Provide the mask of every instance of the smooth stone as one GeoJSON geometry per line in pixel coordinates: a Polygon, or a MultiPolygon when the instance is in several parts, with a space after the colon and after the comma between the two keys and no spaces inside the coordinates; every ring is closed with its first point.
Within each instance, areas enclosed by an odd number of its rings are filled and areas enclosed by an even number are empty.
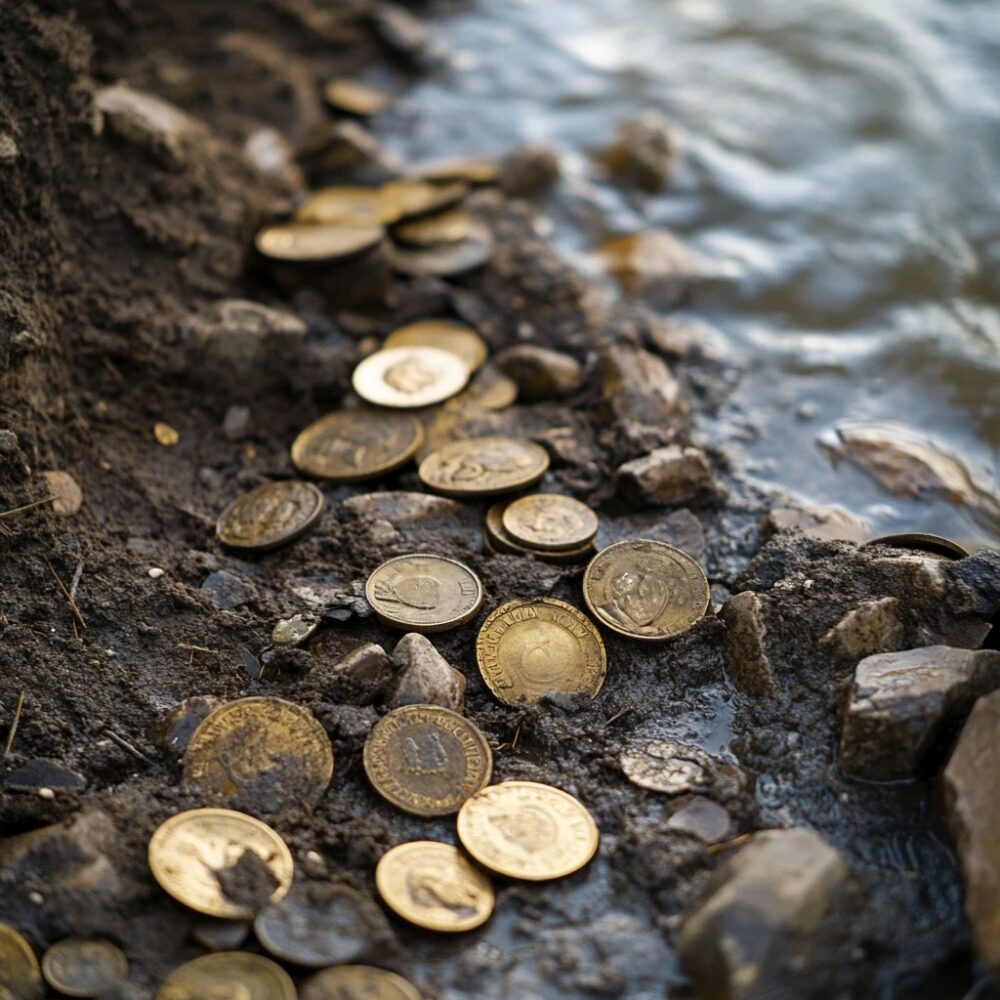
{"type": "Polygon", "coordinates": [[[49,494],[54,498],[51,504],[52,511],[59,516],[66,517],[76,514],[81,508],[83,501],[83,491],[76,481],[69,473],[62,471],[46,471],[41,474],[44,480],[49,494]]]}
{"type": "Polygon", "coordinates": [[[894,652],[902,648],[904,641],[904,624],[900,615],[900,601],[893,597],[885,597],[865,602],[851,610],[819,639],[817,645],[820,650],[841,659],[857,660],[876,654],[894,652]]]}
{"type": "Polygon", "coordinates": [[[250,592],[238,575],[226,570],[218,570],[209,575],[202,584],[200,589],[202,594],[216,607],[221,610],[231,610],[244,604],[250,599],[250,592]]]}
{"type": "Polygon", "coordinates": [[[716,492],[714,477],[707,458],[700,449],[669,445],[624,463],[617,470],[618,490],[633,504],[640,507],[677,506],[712,498],[716,492]]]}
{"type": "Polygon", "coordinates": [[[623,180],[649,193],[655,193],[663,190],[676,167],[678,156],[672,132],[666,121],[658,112],[648,111],[637,117],[622,122],[618,129],[613,143],[597,154],[597,159],[623,180]]]}
{"type": "Polygon", "coordinates": [[[507,196],[519,198],[535,198],[546,194],[560,178],[561,168],[558,154],[551,148],[544,146],[524,146],[513,150],[502,159],[500,166],[499,187],[507,196]]]}
{"type": "Polygon", "coordinates": [[[766,695],[773,689],[775,682],[775,673],[766,649],[767,629],[764,619],[761,597],[753,591],[744,591],[733,596],[723,605],[720,615],[727,628],[724,643],[724,653],[727,672],[740,690],[753,695],[766,695]]]}
{"type": "Polygon", "coordinates": [[[223,423],[223,434],[227,440],[235,442],[242,440],[250,436],[253,430],[253,424],[251,411],[249,407],[240,405],[233,405],[227,409],[223,423]]]}
{"type": "Polygon", "coordinates": [[[666,825],[668,829],[693,836],[707,844],[717,843],[727,838],[731,825],[731,819],[727,810],[710,799],[700,796],[694,796],[691,800],[669,818],[666,825]]]}
{"type": "Polygon", "coordinates": [[[28,762],[7,774],[3,783],[6,790],[31,791],[42,788],[73,790],[83,790],[88,782],[83,775],[54,761],[43,759],[35,759],[28,762]]]}
{"type": "Polygon", "coordinates": [[[327,696],[333,700],[358,705],[368,704],[380,697],[392,679],[393,669],[388,655],[380,645],[373,643],[363,643],[353,649],[330,666],[318,668],[318,680],[327,696]]]}
{"type": "Polygon", "coordinates": [[[396,684],[389,702],[392,708],[413,704],[430,704],[439,705],[459,712],[463,712],[466,677],[450,665],[425,636],[417,633],[408,633],[399,640],[392,654],[392,660],[397,672],[396,684]]]}
{"type": "Polygon", "coordinates": [[[524,344],[509,347],[499,352],[492,360],[495,365],[517,384],[519,398],[526,402],[540,402],[560,399],[579,389],[583,379],[583,367],[577,360],[568,354],[533,345],[524,344]]]}

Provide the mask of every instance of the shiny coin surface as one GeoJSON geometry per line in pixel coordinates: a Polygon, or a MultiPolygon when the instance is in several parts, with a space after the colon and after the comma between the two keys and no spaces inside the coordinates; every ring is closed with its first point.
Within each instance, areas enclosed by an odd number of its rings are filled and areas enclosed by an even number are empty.
{"type": "Polygon", "coordinates": [[[703,617],[710,604],[710,590],[705,574],[696,560],[679,549],[660,541],[636,539],[618,542],[600,551],[588,565],[583,582],[584,599],[592,612],[608,628],[631,638],[656,641],[669,639],[684,633],[703,617]]]}
{"type": "Polygon", "coordinates": [[[38,962],[30,944],[17,930],[8,924],[0,922],[0,997],[5,988],[15,1000],[34,1000],[42,996],[42,980],[38,962]]]}
{"type": "Polygon", "coordinates": [[[948,538],[928,533],[901,533],[874,538],[864,543],[863,547],[881,545],[914,550],[928,556],[944,560],[966,559],[970,554],[965,548],[948,538]]]}
{"type": "Polygon", "coordinates": [[[385,225],[391,225],[439,212],[456,204],[468,193],[467,185],[460,182],[437,184],[413,180],[393,181],[379,189],[379,206],[380,218],[385,225]]]}
{"type": "Polygon", "coordinates": [[[149,867],[160,886],[178,901],[199,913],[226,919],[247,919],[268,902],[280,899],[289,891],[293,876],[293,861],[287,846],[273,829],[253,817],[232,810],[207,808],[187,811],[165,821],[153,834],[148,847],[149,867]],[[261,866],[270,874],[265,880],[261,866]],[[245,858],[249,851],[256,857],[245,858]]]}
{"type": "Polygon", "coordinates": [[[421,995],[413,985],[397,974],[375,967],[363,965],[342,965],[323,970],[309,979],[303,987],[300,994],[301,1000],[422,1000],[421,995]]]}
{"type": "Polygon", "coordinates": [[[509,601],[492,612],[482,625],[476,641],[476,659],[483,678],[494,695],[505,704],[536,701],[547,694],[585,694],[595,698],[604,683],[607,665],[605,647],[595,626],[584,614],[568,603],[548,596],[509,601]]]}
{"type": "Polygon", "coordinates": [[[324,97],[327,103],[335,109],[359,116],[372,116],[385,109],[391,102],[392,98],[385,92],[356,81],[341,79],[330,81],[324,89],[324,97]]]}
{"type": "Polygon", "coordinates": [[[598,829],[588,810],[573,796],[553,786],[527,781],[507,781],[488,787],[468,800],[459,812],[457,827],[459,837],[467,852],[484,867],[507,877],[533,881],[556,879],[573,873],[588,863],[597,851],[599,839],[598,829]]]}
{"type": "Polygon", "coordinates": [[[468,158],[459,158],[428,164],[419,170],[419,175],[422,179],[433,182],[463,181],[475,185],[496,183],[499,178],[499,166],[496,160],[470,157],[468,158]]]}
{"type": "Polygon", "coordinates": [[[357,256],[377,246],[384,236],[381,225],[358,220],[326,224],[289,223],[267,227],[257,234],[256,245],[258,252],[264,256],[276,260],[290,262],[333,262],[357,256]]]}
{"type": "Polygon", "coordinates": [[[432,347],[394,347],[375,352],[359,363],[354,371],[352,382],[355,391],[366,401],[383,407],[420,408],[442,402],[458,393],[468,381],[470,370],[460,358],[451,352],[432,347]]]}
{"type": "Polygon", "coordinates": [[[401,243],[419,246],[429,246],[441,243],[453,243],[468,237],[473,230],[473,218],[463,208],[456,208],[442,213],[401,224],[393,230],[393,237],[401,243]]]}
{"type": "Polygon", "coordinates": [[[304,473],[335,482],[356,482],[381,476],[397,469],[413,458],[424,438],[423,426],[418,418],[409,414],[370,410],[336,411],[312,424],[299,434],[291,449],[292,462],[304,473]]]}
{"type": "Polygon", "coordinates": [[[72,997],[101,997],[126,981],[129,974],[129,966],[126,956],[117,946],[106,940],[95,939],[67,938],[55,943],[46,951],[42,961],[42,972],[49,985],[60,993],[72,997]]]}
{"type": "Polygon", "coordinates": [[[578,500],[558,494],[534,494],[515,500],[504,509],[502,516],[503,527],[518,543],[537,549],[560,551],[578,549],[591,543],[598,530],[598,519],[592,510],[578,500]]]}
{"type": "Polygon", "coordinates": [[[174,970],[163,983],[156,994],[156,1000],[296,1000],[295,986],[288,974],[274,962],[262,956],[243,952],[219,952],[197,958],[174,970]]]}
{"type": "Polygon", "coordinates": [[[485,530],[487,551],[531,557],[554,563],[567,563],[578,562],[589,557],[593,551],[593,541],[589,541],[577,548],[558,551],[550,550],[533,549],[521,544],[507,532],[502,519],[507,502],[501,501],[491,506],[487,512],[485,520],[485,530]]]}
{"type": "Polygon", "coordinates": [[[544,448],[527,440],[500,436],[491,436],[456,441],[446,445],[426,457],[419,465],[419,478],[428,488],[447,496],[462,497],[482,497],[516,491],[536,483],[548,469],[549,457],[544,448]]]}
{"type": "Polygon", "coordinates": [[[458,240],[419,247],[390,246],[388,253],[390,264],[397,271],[404,274],[444,277],[462,274],[480,267],[487,263],[493,254],[494,242],[490,230],[479,221],[471,221],[466,235],[458,240]]]}
{"type": "Polygon", "coordinates": [[[399,916],[418,926],[435,931],[454,932],[466,931],[482,925],[491,916],[495,903],[495,896],[491,881],[452,845],[433,841],[417,841],[397,845],[381,857],[375,872],[376,886],[385,903],[399,916]]]}
{"type": "Polygon", "coordinates": [[[385,622],[408,631],[433,632],[455,628],[473,618],[481,606],[483,595],[482,586],[475,573],[458,561],[431,554],[412,554],[391,559],[379,566],[369,577],[366,584],[366,597],[376,614],[385,622]]]}
{"type": "Polygon", "coordinates": [[[293,805],[314,806],[323,795],[333,775],[334,761],[330,740],[322,726],[307,709],[282,699],[266,697],[249,697],[222,705],[206,715],[192,736],[184,755],[183,782],[186,787],[214,801],[242,805],[266,812],[276,812],[293,805]]]}
{"type": "Polygon", "coordinates": [[[232,548],[257,552],[267,551],[293,541],[311,528],[321,516],[325,503],[322,492],[312,484],[291,480],[265,483],[238,498],[223,511],[216,524],[216,534],[222,544],[232,548]]]}
{"type": "Polygon", "coordinates": [[[459,357],[466,365],[470,371],[474,371],[487,359],[487,348],[481,337],[469,326],[447,320],[430,320],[408,324],[393,331],[385,341],[385,348],[406,347],[432,347],[447,351],[459,357]]]}
{"type": "Polygon", "coordinates": [[[492,775],[492,754],[488,742],[475,724],[453,711],[435,705],[411,705],[396,709],[385,716],[372,729],[364,748],[364,767],[371,784],[388,801],[404,811],[423,816],[444,815],[455,812],[467,798],[487,785],[492,775]]]}
{"type": "Polygon", "coordinates": [[[315,192],[302,202],[295,214],[295,220],[302,223],[372,227],[380,227],[379,214],[379,193],[377,188],[344,185],[323,188],[315,192]]]}

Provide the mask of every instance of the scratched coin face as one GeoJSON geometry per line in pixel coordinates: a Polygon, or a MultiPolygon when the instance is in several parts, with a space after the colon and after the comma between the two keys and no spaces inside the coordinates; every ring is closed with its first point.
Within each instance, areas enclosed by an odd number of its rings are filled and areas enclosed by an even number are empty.
{"type": "Polygon", "coordinates": [[[60,993],[67,996],[92,998],[103,996],[122,984],[128,979],[129,969],[127,958],[119,948],[109,941],[98,939],[67,938],[53,944],[46,952],[42,961],[42,972],[47,982],[60,993]]]}
{"type": "Polygon", "coordinates": [[[453,354],[460,358],[470,371],[475,371],[487,358],[487,348],[481,337],[469,326],[448,320],[429,320],[408,324],[393,331],[385,341],[384,348],[409,347],[418,346],[438,348],[453,354]]]}
{"type": "Polygon", "coordinates": [[[266,483],[241,496],[226,508],[219,518],[216,527],[217,538],[227,547],[248,551],[266,551],[291,542],[309,530],[321,516],[325,502],[322,492],[313,484],[292,480],[266,483]]]}
{"type": "Polygon", "coordinates": [[[363,755],[365,771],[373,787],[388,801],[402,810],[421,816],[453,814],[467,798],[487,785],[492,775],[492,754],[486,738],[472,722],[455,712],[434,705],[410,705],[391,711],[376,724],[366,742],[363,755]]]}
{"type": "Polygon", "coordinates": [[[296,1000],[295,986],[288,974],[274,962],[262,956],[244,952],[220,952],[199,957],[173,971],[162,984],[156,995],[156,1000],[296,1000]]]}
{"type": "Polygon", "coordinates": [[[591,509],[575,499],[558,494],[541,493],[526,496],[512,502],[503,510],[502,517],[503,528],[520,544],[544,550],[562,551],[578,549],[590,543],[598,531],[598,518],[591,509]]]}
{"type": "Polygon", "coordinates": [[[334,224],[307,224],[295,222],[267,227],[258,233],[255,241],[258,253],[275,261],[306,263],[313,262],[331,262],[349,259],[374,248],[381,242],[384,234],[382,226],[377,222],[366,222],[358,219],[349,221],[339,221],[334,224]]]}
{"type": "Polygon", "coordinates": [[[370,410],[336,411],[312,424],[299,434],[291,449],[292,462],[305,474],[332,481],[350,483],[378,477],[393,471],[412,459],[423,440],[423,426],[418,418],[409,414],[370,410]]]}
{"type": "Polygon", "coordinates": [[[0,922],[0,998],[5,991],[16,1000],[35,1000],[42,996],[42,979],[36,956],[26,939],[13,927],[8,924],[0,922]]]}
{"type": "Polygon", "coordinates": [[[370,355],[358,364],[354,371],[352,383],[357,394],[368,402],[382,407],[419,408],[434,405],[452,397],[462,389],[468,380],[470,370],[462,359],[449,351],[427,346],[385,348],[370,355]]]}
{"type": "Polygon", "coordinates": [[[549,693],[597,695],[604,683],[607,665],[605,647],[593,623],[577,609],[563,601],[548,596],[509,601],[491,613],[482,625],[476,641],[476,658],[481,673],[488,687],[501,702],[513,705],[519,702],[533,702],[549,693]]]}
{"type": "Polygon", "coordinates": [[[376,967],[361,965],[340,965],[323,970],[308,980],[300,992],[301,1000],[423,1000],[414,986],[397,974],[376,967]]]}
{"type": "Polygon", "coordinates": [[[263,812],[273,813],[294,805],[313,807],[324,794],[333,774],[334,760],[330,741],[324,729],[307,709],[282,699],[261,697],[249,697],[222,705],[206,715],[192,736],[184,755],[183,780],[185,787],[213,801],[263,812]]]}
{"type": "Polygon", "coordinates": [[[483,597],[482,586],[476,574],[460,562],[431,554],[414,554],[394,558],[380,565],[369,577],[366,584],[366,597],[376,613],[383,621],[408,631],[433,632],[454,628],[470,620],[480,608],[483,597]]]}
{"type": "Polygon", "coordinates": [[[474,866],[452,845],[433,841],[417,841],[398,845],[381,857],[375,872],[376,886],[385,903],[400,917],[418,926],[435,931],[450,932],[466,931],[482,925],[491,916],[495,903],[494,889],[487,876],[474,866]]]}
{"type": "Polygon", "coordinates": [[[706,576],[697,561],[682,551],[660,541],[648,540],[625,540],[601,550],[588,565],[583,582],[584,598],[590,610],[607,627],[627,637],[653,641],[670,639],[687,631],[703,617],[710,604],[710,591],[706,576]]]}
{"type": "Polygon", "coordinates": [[[486,788],[465,802],[458,815],[457,826],[459,838],[470,855],[487,869],[508,877],[533,881],[556,879],[573,873],[588,863],[597,851],[599,836],[597,826],[587,809],[573,796],[552,786],[528,781],[507,781],[486,788]]]}
{"type": "Polygon", "coordinates": [[[480,497],[512,492],[529,486],[541,479],[549,465],[549,457],[545,449],[534,443],[523,439],[498,436],[492,436],[456,441],[446,445],[426,457],[420,464],[419,477],[427,487],[446,496],[465,497],[480,497]]]}

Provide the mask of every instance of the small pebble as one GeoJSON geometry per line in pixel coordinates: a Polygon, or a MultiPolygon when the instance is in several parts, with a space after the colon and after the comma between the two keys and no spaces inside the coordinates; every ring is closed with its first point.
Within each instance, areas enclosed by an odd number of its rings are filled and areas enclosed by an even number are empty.
{"type": "Polygon", "coordinates": [[[158,443],[165,447],[172,447],[178,444],[180,438],[179,434],[174,428],[167,424],[162,422],[158,422],[154,424],[153,432],[158,443]]]}
{"type": "Polygon", "coordinates": [[[44,800],[53,800],[55,797],[55,793],[51,788],[43,787],[38,789],[37,793],[38,797],[44,800]]]}
{"type": "Polygon", "coordinates": [[[36,891],[33,891],[29,893],[28,899],[36,906],[41,906],[44,902],[44,896],[40,893],[36,891]]]}
{"type": "Polygon", "coordinates": [[[158,579],[163,576],[165,571],[161,568],[157,567],[150,567],[147,572],[150,578],[154,579],[158,579]]]}

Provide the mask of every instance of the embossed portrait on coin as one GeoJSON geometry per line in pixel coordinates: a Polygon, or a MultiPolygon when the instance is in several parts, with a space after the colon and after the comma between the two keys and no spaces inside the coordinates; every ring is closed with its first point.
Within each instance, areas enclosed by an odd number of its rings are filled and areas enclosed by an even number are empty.
{"type": "Polygon", "coordinates": [[[667,581],[660,575],[643,572],[634,568],[623,571],[609,581],[607,592],[609,600],[599,607],[607,616],[629,628],[646,631],[665,610],[673,592],[667,581]]]}
{"type": "Polygon", "coordinates": [[[494,446],[475,456],[466,453],[446,464],[441,471],[447,479],[456,482],[472,482],[488,476],[499,475],[512,475],[529,469],[533,464],[532,456],[518,447],[498,447],[494,446]]]}
{"type": "Polygon", "coordinates": [[[309,444],[305,457],[307,461],[313,461],[317,458],[323,459],[335,465],[345,465],[351,468],[363,468],[366,464],[368,453],[376,449],[384,435],[384,428],[369,427],[359,424],[344,429],[335,434],[323,434],[309,444]]]}
{"type": "Polygon", "coordinates": [[[403,576],[393,580],[379,580],[375,587],[375,595],[378,599],[387,603],[401,603],[420,610],[431,610],[441,604],[441,583],[433,577],[424,575],[418,576],[403,576]]]}
{"type": "Polygon", "coordinates": [[[456,879],[450,879],[444,874],[439,874],[422,871],[409,871],[406,876],[407,892],[414,903],[421,907],[446,909],[463,918],[469,916],[476,911],[478,894],[475,888],[456,879]]]}
{"type": "Polygon", "coordinates": [[[229,528],[231,534],[238,539],[251,538],[281,530],[286,525],[299,517],[302,506],[301,499],[296,497],[286,490],[268,490],[252,497],[236,509],[236,516],[229,528]]]}
{"type": "Polygon", "coordinates": [[[556,843],[558,835],[558,825],[546,811],[536,806],[526,805],[514,811],[497,813],[489,816],[489,821],[507,841],[526,853],[533,854],[556,843]]]}
{"type": "Polygon", "coordinates": [[[402,393],[409,394],[417,393],[433,385],[436,380],[436,374],[431,368],[417,360],[410,358],[406,358],[387,367],[383,374],[383,380],[392,388],[402,393]]]}

